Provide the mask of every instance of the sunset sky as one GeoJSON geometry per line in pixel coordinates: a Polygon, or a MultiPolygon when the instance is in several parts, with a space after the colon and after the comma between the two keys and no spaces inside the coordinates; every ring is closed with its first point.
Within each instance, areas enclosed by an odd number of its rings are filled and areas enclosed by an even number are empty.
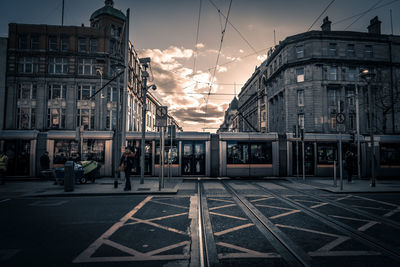
{"type": "MultiPolygon", "coordinates": [[[[141,56],[149,56],[152,60],[151,64],[158,95],[161,101],[167,105],[185,131],[207,131],[214,132],[222,122],[225,110],[235,94],[236,83],[236,95],[257,66],[264,60],[267,50],[274,45],[274,29],[277,43],[288,36],[306,31],[332,0],[306,0],[302,1],[288,0],[277,1],[263,0],[233,0],[229,16],[229,20],[240,34],[228,23],[219,60],[220,67],[216,70],[215,83],[211,88],[217,95],[209,96],[207,108],[204,94],[209,91],[221,38],[221,32],[225,22],[211,2],[215,4],[223,14],[227,14],[230,0],[114,0],[114,7],[126,13],[127,7],[131,9],[130,39],[141,56]],[[200,1],[201,7],[198,41],[196,49],[196,35],[200,1]]],[[[394,35],[400,35],[400,0],[336,0],[311,29],[319,31],[324,17],[328,15],[332,23],[332,30],[367,31],[368,21],[377,15],[382,22],[382,33],[391,34],[390,19],[390,9],[392,9],[394,35]],[[373,9],[353,24],[357,17],[351,17],[369,9],[373,9]]],[[[8,37],[8,23],[61,24],[61,0],[14,0],[0,2],[0,37],[8,37]]],[[[89,25],[89,17],[96,10],[104,5],[104,0],[65,0],[65,25],[89,25]]]]}

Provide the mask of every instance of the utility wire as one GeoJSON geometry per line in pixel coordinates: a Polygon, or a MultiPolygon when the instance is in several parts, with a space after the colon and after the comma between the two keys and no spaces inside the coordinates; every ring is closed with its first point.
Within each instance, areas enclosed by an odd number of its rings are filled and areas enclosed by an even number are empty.
{"type": "Polygon", "coordinates": [[[360,14],[351,24],[347,26],[344,30],[346,30],[352,26],[354,24],[366,14],[375,8],[376,8],[376,6],[380,4],[383,0],[379,0],[379,1],[375,3],[372,7],[360,14]]]}
{"type": "Polygon", "coordinates": [[[364,14],[366,12],[378,9],[385,7],[394,3],[400,1],[400,0],[394,0],[390,2],[385,4],[380,5],[370,10],[369,9],[367,10],[352,16],[344,18],[334,23],[331,24],[333,25],[339,24],[341,23],[351,19],[359,16],[364,14]]]}
{"type": "Polygon", "coordinates": [[[328,5],[315,20],[312,24],[307,30],[307,32],[310,31],[310,30],[320,18],[327,10],[335,1],[336,0],[332,0],[328,5]]]}
{"type": "Polygon", "coordinates": [[[198,46],[197,48],[199,36],[200,22],[201,14],[202,0],[200,0],[198,15],[197,28],[196,35],[195,48],[194,57],[193,70],[193,74],[196,74],[196,64],[197,54],[198,46]]]}
{"type": "MultiPolygon", "coordinates": [[[[254,48],[249,42],[237,28],[230,22],[228,18],[229,14],[229,10],[228,12],[228,16],[225,16],[218,7],[212,0],[209,0],[209,1],[216,9],[221,16],[224,17],[229,24],[239,35],[253,51],[254,52],[257,54],[257,52],[254,48]]],[[[226,25],[225,28],[226,30],[226,25]]]]}

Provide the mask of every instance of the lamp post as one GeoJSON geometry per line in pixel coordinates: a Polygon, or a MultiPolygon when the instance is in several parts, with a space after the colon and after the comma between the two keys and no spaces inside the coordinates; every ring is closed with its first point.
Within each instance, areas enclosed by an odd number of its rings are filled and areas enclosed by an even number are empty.
{"type": "MultiPolygon", "coordinates": [[[[99,114],[100,112],[99,127],[102,131],[103,129],[103,102],[104,96],[103,92],[100,93],[100,97],[99,114]]],[[[96,68],[96,72],[99,73],[100,77],[100,88],[104,87],[103,86],[103,68],[99,66],[97,67],[96,68]]]]}
{"type": "Polygon", "coordinates": [[[144,69],[142,72],[143,85],[142,88],[142,131],[141,144],[140,165],[140,170],[141,174],[140,179],[140,184],[144,184],[144,179],[145,157],[145,147],[146,117],[147,113],[146,109],[147,93],[148,89],[151,88],[155,91],[157,87],[154,85],[147,86],[147,79],[149,76],[147,69],[149,66],[150,62],[150,58],[140,58],[140,60],[139,60],[142,65],[144,69]]]}
{"type": "Polygon", "coordinates": [[[365,69],[360,73],[360,77],[364,79],[367,84],[368,92],[368,104],[369,124],[370,128],[371,156],[371,187],[376,187],[375,170],[375,158],[374,137],[374,131],[372,113],[372,106],[373,104],[371,84],[372,79],[376,76],[376,74],[371,72],[367,69],[365,69]]]}

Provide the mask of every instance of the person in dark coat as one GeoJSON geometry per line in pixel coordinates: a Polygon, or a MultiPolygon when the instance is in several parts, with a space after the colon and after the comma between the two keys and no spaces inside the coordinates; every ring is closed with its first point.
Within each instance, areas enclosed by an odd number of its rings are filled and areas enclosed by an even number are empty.
{"type": "Polygon", "coordinates": [[[126,181],[124,191],[130,191],[131,189],[130,175],[134,166],[135,162],[135,154],[131,151],[129,147],[127,147],[126,146],[125,151],[122,156],[120,162],[120,169],[124,169],[126,181]]]}
{"type": "Polygon", "coordinates": [[[50,160],[48,154],[50,154],[46,151],[47,152],[44,152],[42,156],[40,158],[40,164],[42,172],[44,170],[45,170],[49,169],[50,164],[50,160]]]}

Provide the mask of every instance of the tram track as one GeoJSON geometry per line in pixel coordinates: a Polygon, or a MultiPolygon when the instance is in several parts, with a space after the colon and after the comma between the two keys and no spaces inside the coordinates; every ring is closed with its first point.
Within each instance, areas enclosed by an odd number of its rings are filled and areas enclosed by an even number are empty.
{"type": "MultiPolygon", "coordinates": [[[[257,183],[252,183],[255,187],[273,197],[291,206],[296,209],[300,210],[306,214],[337,230],[366,245],[379,251],[385,255],[400,263],[400,252],[392,248],[391,246],[380,241],[371,236],[356,230],[353,228],[341,222],[326,215],[308,207],[293,200],[287,197],[282,196],[276,193],[272,190],[266,188],[262,186],[257,183]]],[[[299,192],[287,187],[283,186],[283,187],[298,193],[299,192]]],[[[305,192],[300,192],[303,194],[305,192]]]]}

